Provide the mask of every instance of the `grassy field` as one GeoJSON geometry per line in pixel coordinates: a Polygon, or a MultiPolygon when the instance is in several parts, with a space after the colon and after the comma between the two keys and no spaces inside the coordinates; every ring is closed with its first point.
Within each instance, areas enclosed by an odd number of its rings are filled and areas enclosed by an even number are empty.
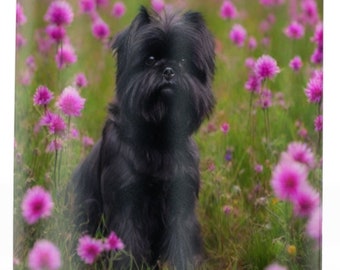
{"type": "MultiPolygon", "coordinates": [[[[300,4],[305,1],[297,0],[297,17],[304,27],[304,35],[299,39],[291,39],[283,33],[294,17],[293,1],[286,0],[282,5],[266,6],[255,0],[233,0],[239,15],[233,19],[221,19],[220,8],[223,1],[169,0],[166,4],[186,10],[191,9],[201,11],[216,40],[216,72],[213,88],[217,103],[213,114],[201,127],[195,138],[200,150],[201,192],[199,198],[198,212],[204,241],[205,253],[204,269],[262,269],[275,262],[293,270],[321,268],[321,249],[306,232],[307,217],[295,215],[292,203],[277,198],[270,183],[273,170],[280,160],[280,156],[291,142],[298,141],[306,144],[314,153],[316,164],[308,174],[308,181],[322,197],[322,131],[315,131],[314,118],[322,113],[322,101],[315,104],[308,101],[304,90],[316,70],[322,70],[322,61],[314,64],[310,59],[317,45],[311,41],[318,22],[309,23],[302,20],[300,4]],[[263,55],[269,55],[277,61],[280,71],[274,79],[265,81],[260,91],[268,87],[272,92],[272,106],[264,109],[258,104],[259,94],[252,94],[244,88],[251,70],[244,64],[247,58],[257,59],[263,55]],[[240,24],[248,31],[245,43],[242,47],[236,46],[228,36],[234,24],[240,24]],[[304,64],[300,70],[294,71],[289,66],[290,60],[298,54],[304,64]],[[252,49],[247,45],[249,35],[257,40],[257,47],[252,49]],[[231,128],[226,132],[220,131],[224,122],[231,128]]],[[[55,63],[56,50],[62,44],[53,44],[44,52],[38,49],[48,23],[43,19],[51,1],[20,0],[27,22],[17,26],[17,32],[27,40],[16,52],[15,130],[14,243],[15,269],[27,269],[29,251],[38,239],[47,239],[55,244],[62,254],[62,269],[102,269],[100,261],[90,266],[80,261],[75,248],[79,235],[74,234],[65,199],[65,190],[73,170],[92,147],[83,143],[84,136],[97,140],[100,136],[107,112],[107,104],[114,98],[115,80],[115,60],[105,43],[95,38],[91,31],[91,17],[80,12],[78,1],[69,0],[74,12],[73,22],[65,29],[77,56],[77,61],[60,70],[55,63]],[[47,109],[60,113],[54,104],[64,88],[74,84],[74,77],[81,72],[85,74],[89,85],[79,90],[81,95],[87,101],[80,117],[64,117],[67,133],[74,128],[79,132],[78,137],[51,134],[46,127],[36,127],[45,112],[44,108],[33,104],[33,97],[38,86],[45,85],[53,92],[54,98],[47,109]],[[23,197],[27,190],[36,185],[42,186],[51,193],[54,204],[52,215],[32,225],[27,224],[22,216],[21,206],[23,197]],[[57,139],[62,141],[62,150],[46,152],[47,145],[57,139]],[[34,65],[26,59],[31,56],[34,60],[34,65]]],[[[120,19],[111,15],[112,1],[105,7],[97,6],[97,12],[110,28],[110,35],[116,34],[129,24],[136,14],[140,5],[150,6],[150,1],[139,1],[125,0],[126,12],[120,19]]],[[[322,23],[322,1],[317,1],[319,19],[322,23]]]]}

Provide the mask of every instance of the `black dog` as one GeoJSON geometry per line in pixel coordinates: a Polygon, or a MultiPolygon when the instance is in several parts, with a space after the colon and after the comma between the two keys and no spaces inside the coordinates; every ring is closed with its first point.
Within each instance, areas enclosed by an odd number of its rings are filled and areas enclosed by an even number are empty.
{"type": "MultiPolygon", "coordinates": [[[[74,173],[75,203],[78,218],[77,223],[81,230],[94,235],[102,222],[107,233],[114,231],[121,239],[139,267],[157,267],[157,261],[168,262],[172,269],[193,269],[201,257],[202,247],[199,224],[195,214],[195,205],[199,191],[199,156],[197,148],[191,136],[199,128],[201,123],[212,111],[215,102],[211,89],[211,85],[215,67],[214,60],[214,41],[200,14],[195,12],[163,14],[163,15],[150,14],[142,7],[138,15],[127,29],[118,35],[113,44],[113,50],[117,53],[116,101],[110,105],[108,117],[100,140],[86,159],[74,173]]],[[[117,269],[129,269],[130,260],[127,256],[113,263],[117,269]]]]}

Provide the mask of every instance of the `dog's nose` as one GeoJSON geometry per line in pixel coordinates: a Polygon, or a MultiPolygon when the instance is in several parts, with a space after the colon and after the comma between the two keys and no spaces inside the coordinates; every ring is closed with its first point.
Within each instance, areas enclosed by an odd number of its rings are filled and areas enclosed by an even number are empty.
{"type": "Polygon", "coordinates": [[[163,72],[163,77],[168,81],[170,81],[175,75],[175,74],[174,70],[170,67],[166,67],[163,72]]]}

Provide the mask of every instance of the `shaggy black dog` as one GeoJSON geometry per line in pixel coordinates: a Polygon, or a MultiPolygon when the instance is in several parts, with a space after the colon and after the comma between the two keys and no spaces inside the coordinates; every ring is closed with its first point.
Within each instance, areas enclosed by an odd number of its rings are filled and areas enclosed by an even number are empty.
{"type": "MultiPolygon", "coordinates": [[[[214,41],[201,16],[198,12],[151,14],[143,6],[130,26],[116,37],[112,48],[117,54],[116,99],[110,106],[108,117],[100,140],[86,159],[75,172],[73,178],[77,224],[80,230],[94,235],[102,223],[105,234],[113,231],[121,238],[126,247],[126,251],[131,254],[140,269],[146,266],[157,268],[157,262],[167,262],[170,267],[178,270],[195,268],[202,254],[202,244],[200,234],[200,227],[195,214],[195,206],[199,191],[199,156],[197,148],[191,136],[197,130],[204,119],[212,112],[214,101],[211,86],[215,67],[214,60],[214,41]]],[[[129,269],[130,258],[126,256],[114,262],[115,269],[129,269]]]]}

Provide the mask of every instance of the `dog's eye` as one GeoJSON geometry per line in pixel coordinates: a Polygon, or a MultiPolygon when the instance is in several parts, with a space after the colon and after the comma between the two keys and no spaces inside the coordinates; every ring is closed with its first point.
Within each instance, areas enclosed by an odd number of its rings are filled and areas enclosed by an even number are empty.
{"type": "Polygon", "coordinates": [[[187,63],[187,62],[186,58],[181,58],[179,62],[179,66],[181,67],[185,67],[187,63]]]}
{"type": "Polygon", "coordinates": [[[146,61],[146,63],[145,61],[146,65],[151,66],[155,64],[156,60],[157,59],[153,56],[149,56],[146,61]]]}

